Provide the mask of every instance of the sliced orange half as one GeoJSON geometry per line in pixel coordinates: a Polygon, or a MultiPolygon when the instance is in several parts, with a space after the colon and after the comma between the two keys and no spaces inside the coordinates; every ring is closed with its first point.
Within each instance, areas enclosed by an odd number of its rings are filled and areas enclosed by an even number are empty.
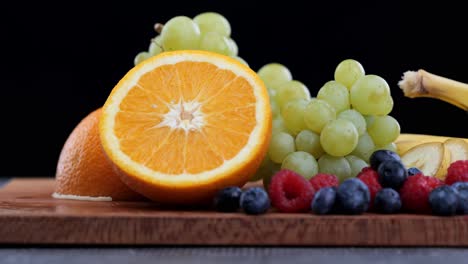
{"type": "Polygon", "coordinates": [[[115,87],[105,103],[100,123],[100,135],[105,153],[121,172],[121,178],[129,187],[153,200],[165,203],[192,204],[207,201],[220,189],[229,186],[242,186],[258,168],[267,150],[271,132],[271,113],[267,91],[263,83],[252,70],[231,58],[213,53],[198,51],[178,51],[163,53],[145,61],[129,71],[115,87]]]}

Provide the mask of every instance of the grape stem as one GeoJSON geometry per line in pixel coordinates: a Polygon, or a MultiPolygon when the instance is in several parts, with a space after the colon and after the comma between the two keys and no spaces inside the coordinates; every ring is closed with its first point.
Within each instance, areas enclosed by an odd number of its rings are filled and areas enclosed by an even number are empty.
{"type": "Polygon", "coordinates": [[[154,26],[154,30],[159,34],[161,33],[164,26],[162,23],[156,23],[154,26]]]}
{"type": "MultiPolygon", "coordinates": [[[[164,26],[162,23],[156,23],[154,26],[154,30],[159,34],[161,33],[164,26]]],[[[156,37],[151,39],[151,42],[154,43],[161,48],[162,51],[164,51],[164,48],[160,44],[155,41],[156,37]]]]}

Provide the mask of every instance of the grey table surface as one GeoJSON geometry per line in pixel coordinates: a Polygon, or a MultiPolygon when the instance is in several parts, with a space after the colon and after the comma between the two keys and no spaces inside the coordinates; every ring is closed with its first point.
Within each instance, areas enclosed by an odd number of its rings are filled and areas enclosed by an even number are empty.
{"type": "Polygon", "coordinates": [[[412,263],[418,264],[447,263],[453,264],[457,263],[468,263],[468,250],[448,248],[429,248],[425,249],[413,248],[281,248],[217,248],[59,248],[8,248],[0,249],[0,263],[5,264],[37,263],[41,264],[108,263],[116,264],[125,263],[136,263],[140,264],[153,263],[189,263],[218,264],[283,263],[315,263],[329,263],[364,264],[368,263],[377,264],[397,263],[401,264],[412,263]]]}
{"type": "MultiPolygon", "coordinates": [[[[323,248],[313,247],[309,248],[293,247],[133,247],[38,247],[6,245],[0,245],[0,264],[21,264],[25,263],[52,264],[79,264],[110,263],[114,264],[133,263],[143,264],[150,263],[192,263],[215,264],[286,263],[309,263],[384,264],[397,263],[401,264],[412,263],[418,264],[447,263],[451,264],[462,263],[468,263],[468,249],[462,248],[336,248],[323,248]]],[[[8,182],[8,178],[0,177],[0,188],[8,182]]]]}

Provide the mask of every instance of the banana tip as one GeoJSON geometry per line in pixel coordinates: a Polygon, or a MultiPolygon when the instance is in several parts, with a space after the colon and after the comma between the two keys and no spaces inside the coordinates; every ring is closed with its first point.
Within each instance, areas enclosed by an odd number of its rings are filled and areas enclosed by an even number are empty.
{"type": "Polygon", "coordinates": [[[399,87],[404,91],[405,96],[410,97],[420,94],[424,92],[424,89],[422,83],[422,75],[417,71],[406,71],[403,75],[402,79],[398,83],[399,87]]]}

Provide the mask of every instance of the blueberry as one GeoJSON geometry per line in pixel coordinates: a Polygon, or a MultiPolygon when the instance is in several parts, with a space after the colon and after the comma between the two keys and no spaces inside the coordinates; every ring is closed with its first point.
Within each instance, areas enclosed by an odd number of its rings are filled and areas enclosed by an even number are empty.
{"type": "Polygon", "coordinates": [[[374,204],[374,208],[379,212],[389,214],[396,213],[401,210],[402,203],[398,192],[393,189],[389,188],[384,188],[377,193],[375,197],[374,204]]]}
{"type": "Polygon", "coordinates": [[[409,168],[408,171],[408,176],[411,176],[422,173],[422,171],[417,168],[413,167],[411,168],[409,168]]]}
{"type": "Polygon", "coordinates": [[[458,191],[464,191],[464,190],[468,191],[468,182],[457,182],[451,185],[451,186],[457,190],[458,191]]]}
{"type": "Polygon", "coordinates": [[[311,206],[312,211],[317,214],[322,215],[330,213],[333,210],[336,198],[336,192],[337,188],[335,187],[324,187],[319,190],[315,195],[313,200],[311,206]]]}
{"type": "Polygon", "coordinates": [[[238,210],[239,208],[240,199],[242,192],[242,190],[238,187],[228,187],[219,191],[214,200],[214,205],[217,211],[226,212],[234,212],[238,210]]]}
{"type": "Polygon", "coordinates": [[[452,185],[452,188],[456,189],[458,192],[459,197],[459,201],[457,209],[457,213],[460,214],[464,214],[462,215],[468,214],[468,182],[457,182],[452,185]]]}
{"type": "Polygon", "coordinates": [[[459,200],[458,206],[457,209],[457,213],[460,214],[464,215],[468,214],[468,190],[463,190],[458,192],[459,200]]]}
{"type": "Polygon", "coordinates": [[[386,160],[380,164],[377,171],[379,183],[385,188],[386,187],[392,188],[398,190],[403,184],[406,180],[408,176],[408,172],[404,166],[400,161],[394,160],[386,160]]]}
{"type": "Polygon", "coordinates": [[[243,192],[240,198],[240,206],[244,211],[245,213],[254,215],[258,214],[262,214],[266,212],[270,207],[270,200],[266,191],[262,188],[256,187],[252,187],[254,188],[250,188],[243,192]]]}
{"type": "Polygon", "coordinates": [[[370,162],[371,168],[377,171],[380,164],[385,161],[390,160],[396,160],[401,162],[401,161],[400,157],[396,153],[389,150],[378,150],[374,152],[373,152],[371,156],[370,157],[370,162]]]}
{"type": "Polygon", "coordinates": [[[340,212],[346,214],[360,214],[366,212],[369,206],[370,198],[370,192],[367,186],[360,180],[356,178],[350,178],[341,183],[338,188],[337,193],[336,202],[340,212]]]}
{"type": "Polygon", "coordinates": [[[457,211],[459,196],[457,190],[451,186],[442,186],[435,189],[430,193],[429,198],[429,203],[431,207],[432,211],[436,215],[447,216],[454,215],[457,211]]]}

